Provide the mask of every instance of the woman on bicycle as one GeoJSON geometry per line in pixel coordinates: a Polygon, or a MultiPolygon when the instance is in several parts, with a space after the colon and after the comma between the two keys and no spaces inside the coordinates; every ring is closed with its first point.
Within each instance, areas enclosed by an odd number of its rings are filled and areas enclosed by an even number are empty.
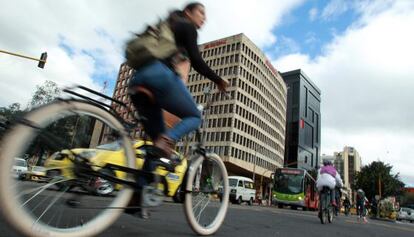
{"type": "Polygon", "coordinates": [[[320,169],[319,170],[317,180],[317,187],[320,192],[326,185],[327,188],[328,186],[331,191],[331,204],[336,207],[337,205],[335,197],[335,187],[341,188],[343,185],[342,179],[330,160],[324,160],[323,163],[324,166],[320,169]]]}
{"type": "Polygon", "coordinates": [[[185,135],[198,128],[201,123],[201,115],[190,93],[182,79],[186,80],[190,67],[190,63],[195,70],[215,83],[220,91],[226,91],[228,83],[217,75],[205,62],[202,58],[199,51],[197,41],[197,30],[203,26],[206,19],[205,14],[205,7],[201,3],[195,2],[187,5],[182,11],[178,10],[171,13],[167,20],[174,35],[179,54],[167,60],[157,60],[137,70],[129,84],[129,88],[132,92],[131,99],[135,107],[144,118],[143,124],[146,132],[154,142],[154,146],[160,149],[162,157],[170,157],[176,142],[185,135]],[[165,128],[162,110],[163,109],[180,118],[180,122],[168,130],[165,128]],[[134,96],[134,91],[137,88],[144,88],[151,99],[143,100],[142,97],[134,96]]]}

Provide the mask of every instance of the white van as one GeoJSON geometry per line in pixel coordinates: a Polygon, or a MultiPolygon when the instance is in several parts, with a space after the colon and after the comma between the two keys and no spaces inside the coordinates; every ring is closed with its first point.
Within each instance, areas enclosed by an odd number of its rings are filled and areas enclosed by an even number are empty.
{"type": "Polygon", "coordinates": [[[16,157],[14,160],[13,170],[12,171],[15,178],[23,180],[24,179],[26,179],[27,171],[28,173],[27,163],[25,159],[19,158],[16,157]]]}
{"type": "Polygon", "coordinates": [[[252,205],[255,198],[256,192],[255,188],[254,187],[253,180],[249,178],[240,176],[229,176],[230,195],[229,197],[231,202],[234,203],[241,204],[242,202],[246,202],[250,205],[252,205]]]}

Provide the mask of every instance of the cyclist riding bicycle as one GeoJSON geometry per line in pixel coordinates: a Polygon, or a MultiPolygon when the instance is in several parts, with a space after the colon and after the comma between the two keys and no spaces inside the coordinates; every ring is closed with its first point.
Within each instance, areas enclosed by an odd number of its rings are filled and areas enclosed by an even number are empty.
{"type": "MultiPolygon", "coordinates": [[[[174,36],[175,43],[179,52],[166,59],[155,60],[141,67],[136,69],[135,73],[129,83],[129,89],[131,100],[140,115],[144,118],[142,122],[146,133],[153,141],[154,145],[157,149],[156,156],[166,158],[170,158],[176,142],[184,136],[200,127],[201,121],[201,115],[193,98],[185,84],[191,66],[198,72],[215,83],[220,91],[225,92],[229,83],[216,74],[204,61],[199,51],[197,41],[197,30],[203,26],[206,19],[205,12],[205,8],[203,4],[196,2],[187,5],[182,11],[178,10],[172,12],[169,16],[166,21],[174,36]],[[162,109],[176,116],[181,120],[174,126],[167,130],[165,126],[162,109]]],[[[153,171],[156,165],[145,161],[143,169],[147,171],[153,171]]],[[[142,177],[137,180],[138,185],[143,186],[148,182],[142,177]]],[[[135,201],[131,200],[131,205],[136,204],[141,201],[135,201]]]]}
{"type": "Polygon", "coordinates": [[[330,160],[324,160],[323,163],[324,166],[321,168],[319,170],[317,178],[317,184],[316,184],[319,191],[322,191],[323,187],[327,187],[331,190],[330,191],[331,204],[336,207],[337,205],[335,197],[335,187],[337,187],[341,188],[343,185],[342,179],[337,171],[330,160]]]}
{"type": "Polygon", "coordinates": [[[219,77],[205,62],[202,58],[199,51],[197,41],[197,30],[203,26],[206,19],[204,5],[198,2],[189,4],[181,11],[178,10],[171,13],[167,20],[170,28],[174,35],[176,45],[179,50],[178,54],[164,60],[156,60],[136,70],[129,84],[129,90],[132,92],[131,99],[134,105],[139,112],[145,119],[143,123],[145,131],[154,142],[154,146],[158,148],[162,151],[162,155],[168,158],[172,153],[175,143],[181,138],[187,134],[197,129],[201,123],[201,115],[194,100],[182,79],[187,76],[191,65],[195,70],[212,81],[215,82],[219,90],[225,92],[228,85],[228,82],[219,77]],[[166,130],[163,119],[162,108],[178,117],[182,120],[170,129],[166,130]],[[139,92],[148,96],[151,100],[144,100],[135,92],[139,92]]]}
{"type": "Polygon", "coordinates": [[[358,189],[357,191],[357,195],[356,202],[357,212],[358,220],[360,220],[362,218],[365,223],[367,222],[366,215],[365,217],[366,212],[365,207],[366,209],[365,204],[367,200],[365,193],[362,189],[358,189]]]}

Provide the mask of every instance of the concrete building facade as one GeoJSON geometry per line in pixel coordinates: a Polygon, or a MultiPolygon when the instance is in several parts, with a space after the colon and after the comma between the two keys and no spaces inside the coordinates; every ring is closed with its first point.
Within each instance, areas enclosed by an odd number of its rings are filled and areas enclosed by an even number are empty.
{"type": "MultiPolygon", "coordinates": [[[[200,45],[200,51],[207,64],[220,76],[228,81],[230,85],[228,89],[230,95],[230,99],[221,96],[216,96],[214,104],[209,111],[208,120],[204,121],[206,125],[206,147],[220,155],[223,159],[230,174],[252,177],[254,172],[257,178],[263,176],[269,178],[275,168],[283,166],[284,152],[286,115],[286,104],[287,88],[280,75],[257,46],[243,34],[239,34],[200,45]]],[[[203,91],[206,86],[214,86],[212,82],[202,76],[192,69],[188,81],[188,87],[198,104],[205,105],[207,98],[203,91]]],[[[184,151],[184,144],[179,144],[179,150],[184,151]]]]}

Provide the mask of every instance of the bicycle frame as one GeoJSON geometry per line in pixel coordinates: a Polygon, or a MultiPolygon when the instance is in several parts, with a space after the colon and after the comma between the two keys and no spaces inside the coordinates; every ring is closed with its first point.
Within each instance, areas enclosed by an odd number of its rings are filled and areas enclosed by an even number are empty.
{"type": "MultiPolygon", "coordinates": [[[[73,91],[73,89],[77,88],[91,93],[112,101],[126,108],[130,112],[126,104],[122,102],[83,86],[77,85],[77,86],[66,88],[63,91],[67,93],[83,99],[79,101],[85,101],[101,108],[105,110],[109,109],[109,112],[114,116],[122,123],[129,134],[133,128],[143,121],[139,116],[134,118],[136,122],[134,123],[130,123],[126,121],[110,106],[104,103],[86,96],[73,91]]],[[[75,158],[71,160],[77,165],[75,172],[78,176],[87,178],[94,177],[102,178],[117,184],[126,185],[135,189],[141,189],[137,185],[135,181],[131,181],[120,179],[116,177],[91,169],[91,166],[85,164],[85,159],[73,153],[71,153],[75,158]]],[[[139,169],[135,169],[112,164],[108,164],[104,167],[114,171],[120,171],[134,175],[134,177],[142,176],[148,178],[154,177],[157,175],[150,172],[139,169]]],[[[205,156],[207,152],[204,147],[206,122],[203,122],[202,127],[196,131],[196,148],[193,153],[205,156]]],[[[213,96],[209,87],[205,87],[205,93],[208,97],[206,106],[203,110],[203,121],[206,121],[209,110],[213,102],[213,96]]],[[[167,183],[165,176],[161,176],[160,182],[166,187],[164,190],[164,195],[169,192],[167,183]]],[[[67,101],[76,100],[80,99],[68,98],[70,99],[59,98],[59,100],[67,101]]],[[[182,182],[182,183],[186,183],[186,174],[182,182]]]]}

